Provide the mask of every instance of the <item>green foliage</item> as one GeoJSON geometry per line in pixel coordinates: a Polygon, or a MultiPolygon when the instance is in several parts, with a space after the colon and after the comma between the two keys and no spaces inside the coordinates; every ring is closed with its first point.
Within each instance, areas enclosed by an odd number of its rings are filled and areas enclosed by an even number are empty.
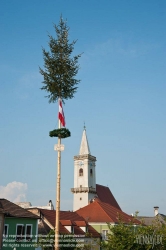
{"type": "Polygon", "coordinates": [[[59,128],[61,129],[56,129],[52,131],[49,132],[49,136],[52,137],[66,138],[71,136],[71,135],[70,131],[66,128],[59,128]]]}
{"type": "Polygon", "coordinates": [[[146,226],[142,222],[140,225],[136,225],[134,220],[136,219],[134,217],[128,225],[126,225],[120,218],[118,224],[113,226],[109,225],[108,225],[110,232],[109,234],[108,232],[108,238],[107,242],[102,242],[101,247],[102,245],[102,249],[113,250],[151,250],[149,249],[158,250],[166,249],[166,225],[165,223],[161,223],[157,217],[156,218],[152,225],[146,226]]]}
{"type": "Polygon", "coordinates": [[[79,69],[78,60],[81,55],[80,54],[75,56],[71,57],[73,52],[76,41],[69,43],[68,35],[69,29],[66,23],[61,16],[60,19],[59,24],[54,26],[57,38],[56,39],[49,35],[49,46],[50,50],[48,53],[43,47],[44,66],[45,70],[39,68],[41,74],[44,78],[43,82],[44,86],[41,89],[49,93],[47,97],[49,98],[49,102],[56,102],[60,96],[61,100],[73,98],[75,93],[77,89],[77,84],[81,81],[74,78],[77,74],[79,69]]]}

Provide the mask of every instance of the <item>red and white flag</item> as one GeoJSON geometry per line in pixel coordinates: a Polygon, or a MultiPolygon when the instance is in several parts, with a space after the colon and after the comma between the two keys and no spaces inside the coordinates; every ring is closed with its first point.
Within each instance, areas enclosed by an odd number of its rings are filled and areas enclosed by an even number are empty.
{"type": "Polygon", "coordinates": [[[62,126],[65,127],[65,118],[62,105],[62,101],[63,100],[59,99],[59,112],[58,117],[60,121],[62,126]]]}

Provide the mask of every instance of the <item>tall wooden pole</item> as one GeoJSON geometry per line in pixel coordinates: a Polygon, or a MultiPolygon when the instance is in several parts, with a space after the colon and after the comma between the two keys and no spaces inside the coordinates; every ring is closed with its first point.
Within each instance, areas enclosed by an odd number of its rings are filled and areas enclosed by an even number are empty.
{"type": "MultiPolygon", "coordinates": [[[[58,151],[57,168],[57,184],[56,201],[56,211],[55,228],[55,250],[59,250],[59,227],[60,211],[60,188],[61,172],[61,138],[58,137],[58,146],[56,150],[58,151]]],[[[61,124],[59,119],[59,124],[58,128],[60,129],[61,128],[61,124]]]]}

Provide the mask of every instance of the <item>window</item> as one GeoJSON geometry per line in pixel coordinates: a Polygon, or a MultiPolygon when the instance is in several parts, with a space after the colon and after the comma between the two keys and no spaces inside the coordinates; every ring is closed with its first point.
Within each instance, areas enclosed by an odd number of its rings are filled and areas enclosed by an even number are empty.
{"type": "Polygon", "coordinates": [[[23,240],[25,236],[25,226],[22,224],[17,224],[16,229],[16,240],[19,241],[23,240]]]}
{"type": "Polygon", "coordinates": [[[71,226],[71,233],[74,234],[74,226],[71,226]]]}
{"type": "Polygon", "coordinates": [[[83,169],[81,167],[79,170],[79,176],[83,176],[83,169]]]}
{"type": "Polygon", "coordinates": [[[93,172],[92,168],[91,170],[90,168],[90,176],[92,176],[93,172]]]}
{"type": "Polygon", "coordinates": [[[26,240],[29,241],[32,239],[32,225],[31,224],[27,224],[26,227],[26,240]]]}
{"type": "Polygon", "coordinates": [[[81,196],[80,199],[81,200],[82,200],[81,196]]]}
{"type": "Polygon", "coordinates": [[[102,240],[107,240],[108,239],[108,235],[106,234],[108,234],[108,230],[102,230],[102,240]]]}
{"type": "Polygon", "coordinates": [[[8,237],[8,231],[9,225],[7,224],[5,224],[4,227],[3,237],[5,238],[8,237]]]}

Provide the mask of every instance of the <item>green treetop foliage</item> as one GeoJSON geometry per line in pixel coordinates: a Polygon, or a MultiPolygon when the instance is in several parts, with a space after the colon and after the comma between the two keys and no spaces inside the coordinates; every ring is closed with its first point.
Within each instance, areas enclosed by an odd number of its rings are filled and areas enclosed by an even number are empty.
{"type": "Polygon", "coordinates": [[[48,94],[49,102],[56,102],[60,97],[63,101],[65,99],[69,99],[73,98],[75,93],[77,90],[77,84],[81,81],[74,78],[77,74],[79,69],[78,60],[81,54],[72,57],[72,53],[74,49],[74,46],[76,42],[75,40],[69,44],[69,28],[61,15],[60,19],[59,24],[54,26],[56,34],[56,40],[53,36],[49,35],[49,45],[50,51],[46,51],[43,47],[44,66],[45,70],[39,68],[41,75],[43,75],[44,80],[42,83],[45,85],[41,89],[46,91],[48,94]]]}
{"type": "Polygon", "coordinates": [[[166,222],[162,223],[159,219],[157,215],[156,217],[151,225],[146,226],[143,222],[139,225],[135,223],[135,218],[137,218],[138,217],[134,217],[129,224],[125,224],[122,219],[119,218],[119,220],[118,224],[113,226],[109,225],[108,224],[109,232],[107,236],[108,237],[106,242],[102,242],[102,249],[107,250],[151,250],[149,249],[158,250],[165,250],[166,248],[166,222]]]}

